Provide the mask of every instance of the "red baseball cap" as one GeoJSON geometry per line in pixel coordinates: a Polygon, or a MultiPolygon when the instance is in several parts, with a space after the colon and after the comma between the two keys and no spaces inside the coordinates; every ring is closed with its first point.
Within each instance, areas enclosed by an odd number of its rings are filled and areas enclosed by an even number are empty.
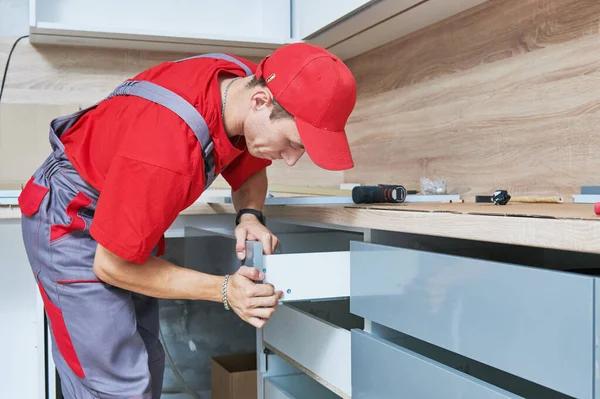
{"type": "Polygon", "coordinates": [[[274,98],[290,113],[294,116],[299,133],[307,153],[314,163],[327,170],[344,170],[352,168],[354,164],[345,130],[345,125],[356,103],[356,85],[353,75],[345,64],[337,57],[323,48],[305,43],[295,43],[282,46],[261,61],[256,71],[256,78],[263,77],[274,98]]]}

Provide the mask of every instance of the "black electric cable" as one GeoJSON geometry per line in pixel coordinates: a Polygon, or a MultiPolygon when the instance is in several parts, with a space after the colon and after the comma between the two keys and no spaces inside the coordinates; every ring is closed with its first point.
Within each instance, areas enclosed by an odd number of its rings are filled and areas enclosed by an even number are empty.
{"type": "Polygon", "coordinates": [[[3,93],[6,79],[12,54],[16,46],[20,40],[29,37],[29,35],[26,35],[19,37],[14,43],[9,53],[4,71],[2,82],[0,86],[0,104],[1,102],[3,93]]]}

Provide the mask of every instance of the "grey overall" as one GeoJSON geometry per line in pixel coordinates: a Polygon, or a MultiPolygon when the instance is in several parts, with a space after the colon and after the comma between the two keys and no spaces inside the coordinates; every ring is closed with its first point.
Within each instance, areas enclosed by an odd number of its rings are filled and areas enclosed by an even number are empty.
{"type": "MultiPolygon", "coordinates": [[[[63,395],[68,399],[100,398],[105,399],[155,399],[161,396],[164,367],[164,353],[159,338],[158,299],[117,288],[100,281],[92,270],[97,243],[88,233],[100,193],[83,180],[65,155],[60,136],[95,105],[72,114],[54,119],[50,125],[50,141],[53,151],[25,186],[19,199],[22,215],[22,229],[24,242],[31,267],[42,297],[52,332],[53,356],[61,381],[63,395]]],[[[177,94],[147,81],[129,81],[120,85],[108,97],[129,95],[143,98],[163,106],[174,112],[186,122],[199,140],[205,163],[205,189],[215,180],[213,145],[206,122],[196,109],[177,94]]],[[[237,63],[250,75],[250,69],[234,58],[224,54],[206,54],[198,56],[225,59],[237,63]]]]}

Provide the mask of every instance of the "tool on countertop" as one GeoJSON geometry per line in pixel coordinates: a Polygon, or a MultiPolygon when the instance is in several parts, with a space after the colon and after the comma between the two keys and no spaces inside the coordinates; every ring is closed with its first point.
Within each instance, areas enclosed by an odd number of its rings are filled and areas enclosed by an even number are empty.
{"type": "Polygon", "coordinates": [[[374,186],[357,186],[352,189],[352,201],[357,204],[382,203],[401,203],[405,201],[407,194],[412,193],[416,193],[416,191],[408,191],[401,185],[388,185],[381,184],[374,186]]]}
{"type": "Polygon", "coordinates": [[[506,190],[496,190],[494,195],[490,196],[480,195],[476,196],[475,201],[477,203],[493,203],[496,205],[506,205],[510,201],[514,202],[531,203],[563,203],[564,201],[562,197],[548,196],[510,196],[506,190]]]}
{"type": "Polygon", "coordinates": [[[484,196],[482,195],[476,196],[475,201],[477,203],[493,203],[496,205],[505,205],[511,200],[511,196],[508,194],[507,190],[496,190],[492,196],[484,196]]]}
{"type": "Polygon", "coordinates": [[[564,201],[562,197],[554,196],[516,196],[512,197],[511,201],[515,202],[530,203],[563,203],[564,201]]]}

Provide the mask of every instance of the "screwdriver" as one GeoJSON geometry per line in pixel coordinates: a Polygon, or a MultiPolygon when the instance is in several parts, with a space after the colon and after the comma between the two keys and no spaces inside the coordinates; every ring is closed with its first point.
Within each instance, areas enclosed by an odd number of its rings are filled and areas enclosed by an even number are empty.
{"type": "Polygon", "coordinates": [[[400,203],[404,202],[408,193],[416,193],[416,191],[408,191],[401,185],[391,185],[379,184],[375,186],[357,186],[352,189],[352,198],[354,203],[358,204],[365,203],[363,204],[376,203],[400,203]]]}

